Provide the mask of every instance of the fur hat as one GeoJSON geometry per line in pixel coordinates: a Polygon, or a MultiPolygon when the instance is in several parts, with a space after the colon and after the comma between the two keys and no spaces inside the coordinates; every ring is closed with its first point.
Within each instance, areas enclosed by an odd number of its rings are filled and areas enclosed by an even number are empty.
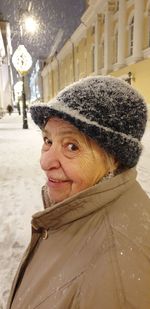
{"type": "Polygon", "coordinates": [[[140,141],[144,133],[147,119],[147,109],[144,100],[137,91],[124,81],[110,76],[95,76],[82,79],[66,87],[53,99],[47,103],[41,103],[32,105],[30,109],[32,118],[37,125],[41,128],[45,126],[49,118],[54,117],[58,117],[70,122],[80,130],[93,139],[109,153],[115,156],[123,166],[130,167],[135,166],[139,158],[142,149],[140,141]]]}

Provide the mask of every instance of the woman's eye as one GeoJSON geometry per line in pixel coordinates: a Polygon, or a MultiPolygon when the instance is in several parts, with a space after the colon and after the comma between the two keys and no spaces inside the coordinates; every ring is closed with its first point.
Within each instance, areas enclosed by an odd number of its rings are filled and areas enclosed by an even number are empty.
{"type": "Polygon", "coordinates": [[[45,144],[47,145],[51,145],[53,143],[46,137],[43,138],[45,144]]]}
{"type": "Polygon", "coordinates": [[[74,152],[78,150],[79,149],[77,145],[73,143],[70,143],[70,145],[69,143],[67,147],[69,151],[73,151],[74,152]]]}

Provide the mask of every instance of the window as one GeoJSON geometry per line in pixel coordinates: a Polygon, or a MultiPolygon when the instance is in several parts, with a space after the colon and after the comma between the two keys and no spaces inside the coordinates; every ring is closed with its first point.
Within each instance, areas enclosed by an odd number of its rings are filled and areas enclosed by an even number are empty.
{"type": "Polygon", "coordinates": [[[134,28],[134,18],[133,16],[129,25],[129,55],[130,57],[133,53],[133,42],[134,28]]]}
{"type": "Polygon", "coordinates": [[[150,47],[150,9],[149,7],[148,14],[148,47],[150,47]]]}
{"type": "Polygon", "coordinates": [[[91,33],[93,36],[95,33],[95,26],[92,26],[91,33]]]}
{"type": "Polygon", "coordinates": [[[93,44],[91,52],[91,71],[94,72],[95,70],[95,47],[93,44]]]}
{"type": "Polygon", "coordinates": [[[116,31],[114,37],[114,63],[117,63],[118,49],[118,31],[116,31]]]}
{"type": "Polygon", "coordinates": [[[78,80],[80,76],[80,67],[79,60],[77,60],[76,67],[76,79],[78,80]]]}
{"type": "Polygon", "coordinates": [[[100,46],[100,67],[103,68],[104,66],[104,39],[103,39],[100,46]]]}
{"type": "Polygon", "coordinates": [[[87,75],[87,53],[85,51],[84,56],[84,67],[85,75],[87,75]]]}
{"type": "Polygon", "coordinates": [[[119,11],[119,1],[117,1],[116,6],[116,10],[119,11]]]}
{"type": "Polygon", "coordinates": [[[116,1],[115,4],[115,14],[118,10],[119,12],[119,1],[116,1]]]}

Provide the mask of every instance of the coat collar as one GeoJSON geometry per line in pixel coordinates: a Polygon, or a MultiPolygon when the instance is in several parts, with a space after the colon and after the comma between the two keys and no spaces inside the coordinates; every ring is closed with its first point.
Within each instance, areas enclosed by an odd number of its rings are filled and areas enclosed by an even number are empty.
{"type": "Polygon", "coordinates": [[[33,215],[32,220],[32,225],[35,230],[45,229],[50,230],[57,229],[68,223],[70,223],[76,220],[89,215],[94,212],[99,210],[107,204],[114,200],[130,187],[135,180],[137,173],[134,167],[112,178],[99,183],[92,187],[80,192],[72,197],[68,198],[62,202],[56,204],[52,206],[50,206],[48,198],[47,193],[47,188],[45,185],[42,190],[43,201],[46,209],[37,213],[33,215]]]}

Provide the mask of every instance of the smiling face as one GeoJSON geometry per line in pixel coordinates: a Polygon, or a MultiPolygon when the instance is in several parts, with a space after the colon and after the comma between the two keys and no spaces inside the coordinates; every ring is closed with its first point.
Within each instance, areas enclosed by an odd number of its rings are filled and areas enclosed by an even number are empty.
{"type": "Polygon", "coordinates": [[[40,164],[41,162],[41,167],[44,171],[47,177],[48,192],[51,202],[54,203],[60,202],[69,197],[85,189],[94,185],[105,175],[109,172],[109,166],[106,153],[92,140],[79,131],[76,127],[61,119],[57,118],[50,118],[43,131],[43,139],[44,143],[42,147],[41,157],[40,164]]]}

